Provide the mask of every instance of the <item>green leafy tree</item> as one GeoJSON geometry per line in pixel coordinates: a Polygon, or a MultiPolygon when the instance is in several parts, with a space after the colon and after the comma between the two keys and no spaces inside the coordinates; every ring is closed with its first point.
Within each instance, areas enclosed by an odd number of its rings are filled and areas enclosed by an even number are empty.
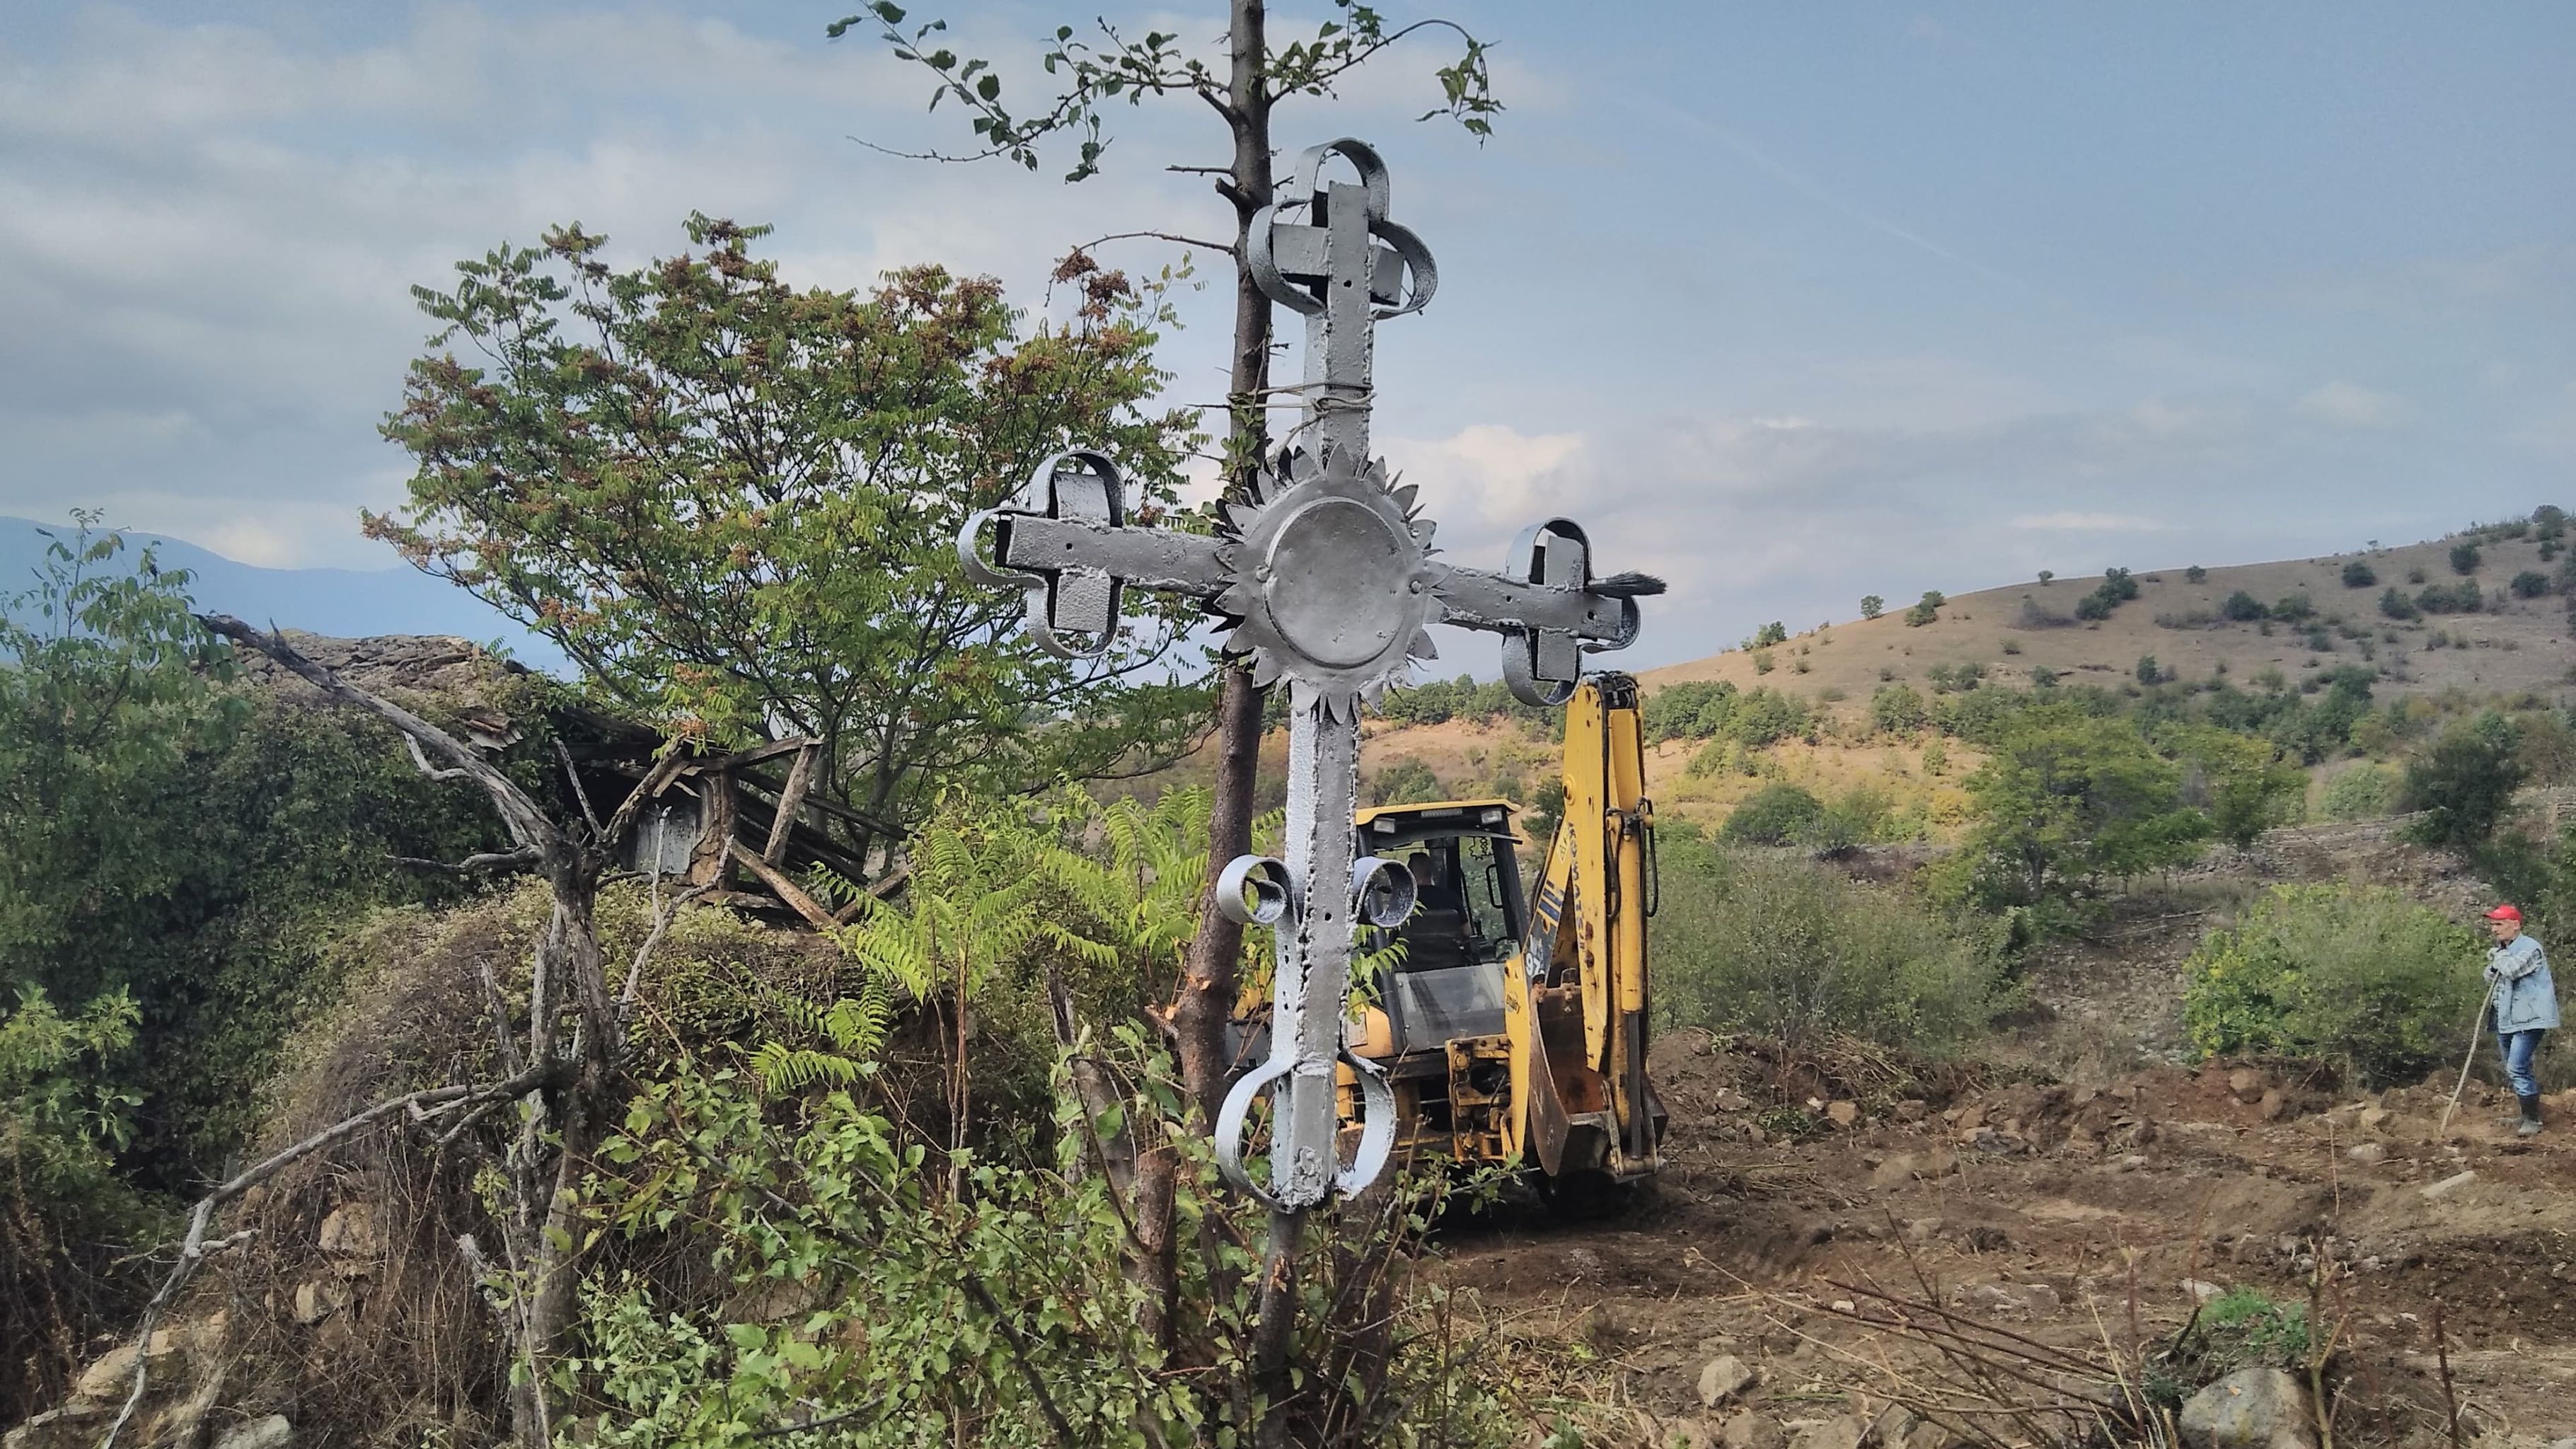
{"type": "Polygon", "coordinates": [[[2155,744],[2183,767],[2183,799],[2206,812],[2215,836],[2240,848],[2249,847],[2264,830],[2285,823],[2304,791],[2308,775],[2276,743],[2203,725],[2175,724],[2158,729],[2155,744]]]}
{"type": "Polygon", "coordinates": [[[1873,620],[1881,616],[1885,608],[1884,600],[1881,596],[1870,594],[1863,597],[1860,602],[1860,611],[1864,619],[1873,620]]]}
{"type": "Polygon", "coordinates": [[[1907,610],[1903,620],[1910,627],[1921,627],[1937,621],[1941,607],[1947,602],[1945,596],[1938,590],[1927,590],[1916,604],[1907,610]]]}
{"type": "Polygon", "coordinates": [[[2406,765],[2403,799],[2424,816],[2409,829],[2410,836],[2422,843],[2458,849],[2476,849],[2491,840],[2528,773],[2519,753],[2522,735],[2512,721],[2499,711],[2488,710],[2469,720],[2456,722],[2406,765]]]}
{"type": "Polygon", "coordinates": [[[92,532],[86,515],[77,533],[49,538],[38,584],[0,605],[0,962],[64,1000],[86,1001],[123,981],[123,964],[146,952],[161,923],[150,903],[168,898],[188,876],[189,860],[164,811],[148,807],[184,787],[193,753],[229,742],[248,711],[248,702],[216,687],[230,672],[229,652],[197,625],[188,608],[186,571],[161,571],[147,549],[134,569],[117,567],[123,537],[92,532]]]}
{"type": "Polygon", "coordinates": [[[2463,541],[2452,546],[2449,552],[2449,564],[2454,573],[2462,575],[2473,575],[2481,565],[2482,557],[2479,545],[2475,542],[2463,541]]]}
{"type": "Polygon", "coordinates": [[[1947,887],[1991,907],[2040,907],[2055,912],[2100,889],[2102,882],[2190,860],[2213,829],[2209,817],[2183,799],[2181,769],[2152,750],[2129,721],[2086,714],[2070,704],[2045,704],[2022,711],[2005,727],[1985,762],[1965,783],[1978,812],[1961,849],[1945,865],[1947,887]]]}
{"type": "Polygon", "coordinates": [[[1773,621],[1760,626],[1753,640],[1753,646],[1758,649],[1784,644],[1788,638],[1783,621],[1773,621]]]}
{"type": "Polygon", "coordinates": [[[1076,261],[1060,275],[1084,297],[1076,322],[1020,335],[997,286],[924,268],[895,273],[874,296],[790,287],[752,247],[766,229],[692,216],[689,253],[619,271],[598,260],[605,240],[572,226],[461,265],[455,291],[416,290],[422,309],[441,324],[385,431],[416,459],[404,512],[367,518],[368,531],[562,645],[600,695],[682,733],[738,743],[776,732],[821,740],[820,788],[852,813],[831,817],[857,860],[901,831],[948,780],[1008,791],[1098,774],[1180,744],[1203,709],[1203,696],[1162,682],[1184,622],[1175,612],[1124,632],[1094,661],[1051,656],[1018,628],[1020,601],[965,579],[953,543],[969,514],[1003,500],[1042,458],[1077,444],[1108,452],[1141,490],[1128,506],[1148,521],[1169,507],[1190,420],[1145,407],[1165,379],[1153,366],[1155,294],[1076,261]]]}
{"type": "Polygon", "coordinates": [[[2162,676],[2161,667],[2152,654],[2144,654],[2139,657],[2133,673],[2140,684],[2153,685],[2161,681],[2162,676]]]}

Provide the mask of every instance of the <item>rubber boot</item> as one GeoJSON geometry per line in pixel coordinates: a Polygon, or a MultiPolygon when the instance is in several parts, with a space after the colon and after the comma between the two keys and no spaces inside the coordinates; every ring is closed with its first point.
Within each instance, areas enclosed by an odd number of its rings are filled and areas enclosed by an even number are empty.
{"type": "Polygon", "coordinates": [[[2518,1096],[2520,1117],[2516,1132],[2517,1136],[2528,1137],[2539,1135],[2543,1129],[2540,1113],[2540,1098],[2536,1095],[2518,1096]]]}

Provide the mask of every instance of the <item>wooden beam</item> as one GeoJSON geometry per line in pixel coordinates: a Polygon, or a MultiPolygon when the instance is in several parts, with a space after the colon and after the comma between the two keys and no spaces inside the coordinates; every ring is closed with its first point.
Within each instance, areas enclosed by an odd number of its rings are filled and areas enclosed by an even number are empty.
{"type": "Polygon", "coordinates": [[[761,858],[773,867],[780,864],[788,848],[797,817],[810,786],[820,753],[819,742],[808,740],[801,745],[780,794],[768,837],[761,858]]]}
{"type": "Polygon", "coordinates": [[[841,923],[784,874],[737,840],[729,844],[733,858],[760,878],[779,898],[817,928],[826,931],[834,929],[841,923]]]}
{"type": "Polygon", "coordinates": [[[729,771],[815,746],[820,742],[808,737],[791,737],[711,759],[696,762],[700,768],[712,771],[729,771]]]}

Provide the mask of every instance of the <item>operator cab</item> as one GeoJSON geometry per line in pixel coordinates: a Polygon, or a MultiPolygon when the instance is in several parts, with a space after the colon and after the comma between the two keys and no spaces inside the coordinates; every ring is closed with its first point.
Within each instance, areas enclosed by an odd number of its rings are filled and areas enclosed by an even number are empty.
{"type": "Polygon", "coordinates": [[[1360,944],[1364,952],[1382,951],[1397,940],[1404,948],[1394,967],[1363,987],[1368,1010],[1355,1049],[1385,1064],[1421,1052],[1446,1057],[1445,1047],[1452,1039],[1499,1036],[1504,1032],[1504,973],[1521,940],[1524,910],[1508,801],[1491,799],[1371,807],[1356,814],[1357,853],[1400,862],[1411,870],[1417,890],[1417,908],[1404,924],[1390,931],[1367,930],[1360,944]]]}

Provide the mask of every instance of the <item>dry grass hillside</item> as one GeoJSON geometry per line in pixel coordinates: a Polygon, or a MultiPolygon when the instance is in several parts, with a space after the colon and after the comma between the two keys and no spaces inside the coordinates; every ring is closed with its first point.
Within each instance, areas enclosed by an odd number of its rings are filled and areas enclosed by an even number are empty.
{"type": "MultiPolygon", "coordinates": [[[[1799,694],[1832,714],[1857,721],[1883,683],[1905,682],[1930,695],[1934,671],[1981,665],[1989,682],[2022,688],[2043,668],[2065,682],[2134,689],[2141,656],[2152,655],[2167,677],[2196,682],[2221,677],[2254,689],[2275,669],[2286,683],[2346,664],[2373,669],[2377,698],[2460,690],[2474,697],[2535,695],[2561,703],[2576,699],[2576,649],[2571,649],[2567,593],[2514,599],[2510,583],[2526,570],[2555,579],[2566,558],[2543,559],[2538,539],[2463,536],[2317,558],[2205,568],[2196,581],[2185,564],[2135,573],[2138,593],[2097,623],[2076,620],[2076,604],[2104,581],[2100,575],[2013,584],[1950,597],[1929,625],[1905,623],[1911,600],[1891,600],[1882,617],[1823,625],[1764,650],[1739,649],[1642,674],[1648,691],[1684,681],[1719,680],[1799,694]],[[2454,588],[2474,582],[2483,596],[2482,610],[2393,620],[2381,612],[2381,596],[2390,586],[2412,599],[2427,585],[2454,588]],[[2302,594],[2315,612],[2302,623],[2224,619],[2225,602],[2240,591],[2268,607],[2302,594]],[[2451,567],[2452,546],[2473,537],[2479,545],[2478,567],[2465,578],[2451,567]],[[2365,564],[2373,582],[2347,587],[2346,566],[2365,564]]],[[[1717,823],[1748,794],[1777,780],[1830,799],[1864,788],[1938,839],[1962,818],[1967,803],[1958,782],[1979,763],[1975,752],[1957,741],[1897,740],[1879,736],[1857,743],[1788,741],[1688,767],[1707,746],[1689,739],[1653,746],[1647,768],[1660,810],[1705,824],[1717,823]]],[[[1412,760],[1430,770],[1447,794],[1522,798],[1554,768],[1555,748],[1536,728],[1507,720],[1454,719],[1434,726],[1369,721],[1363,746],[1364,780],[1412,760]]],[[[1274,739],[1264,769],[1285,761],[1274,739]]]]}
{"type": "Polygon", "coordinates": [[[2020,684],[2038,667],[2075,681],[2114,684],[2134,678],[2139,657],[2149,655],[2187,681],[2221,672],[2242,683],[2275,668],[2293,682],[2310,670],[2367,662],[2382,669],[2381,696],[2458,687],[2474,692],[2568,696],[2572,659],[2565,596],[2498,600],[2515,574],[2529,570],[2553,576],[2558,563],[2540,559],[2538,542],[2527,538],[2484,542],[2474,578],[2489,599],[2486,611],[2402,621],[2382,617],[2378,600],[2389,585],[2412,596],[2424,583],[2455,585],[2449,539],[2317,558],[2209,568],[2197,583],[2182,565],[2137,572],[2140,594],[2099,623],[2076,622],[2075,604],[2103,581],[2100,575],[2018,583],[1950,597],[1934,623],[1914,628],[1903,617],[1912,600],[1891,599],[1882,618],[1837,623],[1801,633],[1770,649],[1772,672],[1758,674],[1754,651],[1738,649],[1642,675],[1649,688],[1692,680],[1724,679],[1747,689],[1757,682],[1813,698],[1862,704],[1883,681],[1906,681],[1922,688],[1933,666],[1984,665],[1991,679],[2020,684]],[[2267,605],[2303,592],[2327,627],[2328,651],[2310,649],[2308,632],[2286,625],[2220,620],[2223,602],[2240,590],[2267,605]],[[2356,589],[2342,583],[2344,567],[2355,560],[2368,565],[2377,583],[2356,589]],[[2366,633],[2364,640],[2341,637],[2337,625],[2366,633]]]}

